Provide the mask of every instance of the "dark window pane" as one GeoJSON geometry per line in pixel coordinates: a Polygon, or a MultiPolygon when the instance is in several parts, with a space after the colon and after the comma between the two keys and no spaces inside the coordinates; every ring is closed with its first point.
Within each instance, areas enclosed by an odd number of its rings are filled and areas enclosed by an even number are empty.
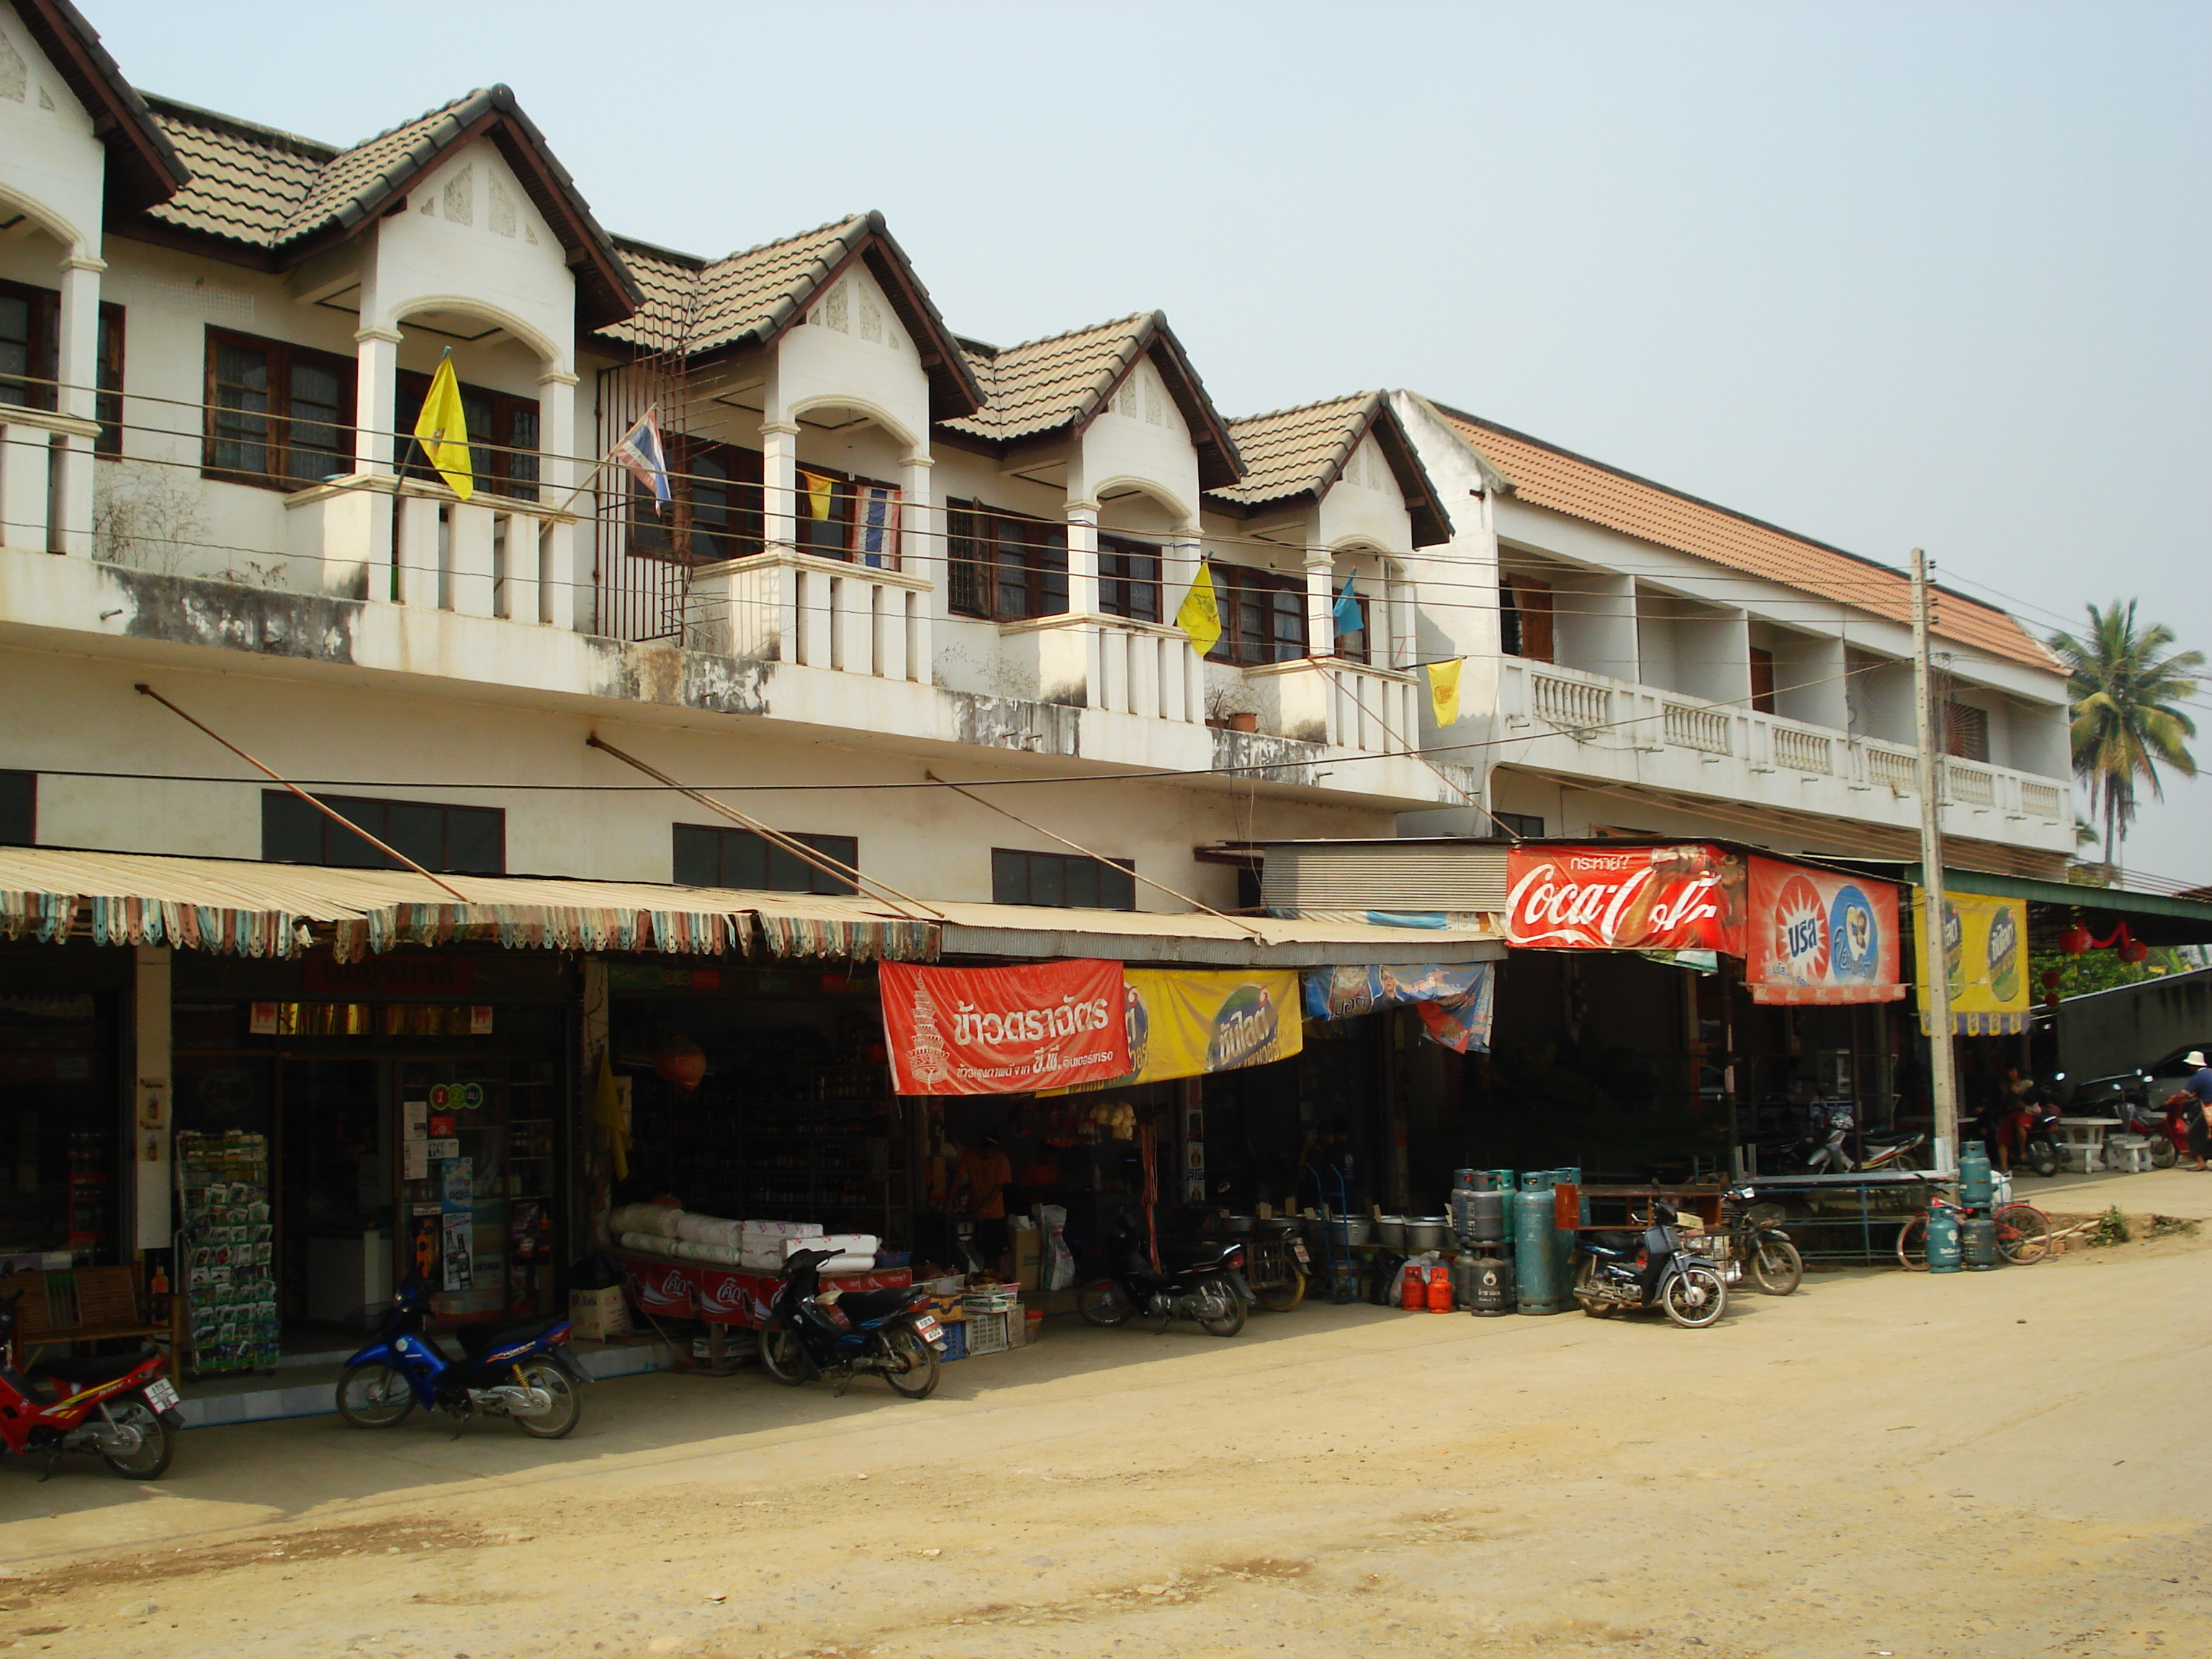
{"type": "Polygon", "coordinates": [[[315,865],[325,864],[325,827],[328,821],[311,805],[286,791],[268,791],[262,797],[263,860],[315,865]]]}
{"type": "Polygon", "coordinates": [[[0,845],[30,845],[35,843],[36,774],[20,771],[0,771],[0,845]]]}
{"type": "Polygon", "coordinates": [[[379,830],[373,817],[366,809],[351,806],[341,808],[349,820],[373,830],[404,857],[434,872],[451,867],[446,842],[446,809],[433,804],[390,803],[383,811],[383,828],[379,830]]]}
{"type": "Polygon", "coordinates": [[[98,453],[120,455],[122,445],[125,319],[122,307],[102,303],[98,319],[95,416],[102,428],[95,445],[98,453]]]}
{"type": "Polygon", "coordinates": [[[220,468],[256,473],[268,471],[267,451],[269,395],[268,353],[226,343],[218,345],[216,368],[215,465],[220,468]]]}
{"type": "MultiPolygon", "coordinates": [[[[498,874],[504,871],[503,812],[497,809],[453,806],[441,809],[446,817],[444,869],[463,873],[498,874]]],[[[436,869],[441,866],[426,863],[426,867],[436,869]]]]}
{"type": "Polygon", "coordinates": [[[1063,861],[1049,854],[1030,854],[1029,883],[1032,903],[1042,906],[1064,907],[1068,902],[1063,861]]]}
{"type": "Polygon", "coordinates": [[[9,294],[0,294],[0,400],[21,405],[33,405],[32,390],[27,382],[33,362],[32,336],[33,305],[27,297],[9,294]]]}
{"type": "Polygon", "coordinates": [[[535,452],[539,445],[539,411],[536,406],[513,401],[508,405],[508,423],[505,441],[512,451],[501,459],[501,469],[507,482],[507,493],[522,499],[537,499],[540,459],[535,452]]]}
{"type": "Polygon", "coordinates": [[[1064,902],[1070,908],[1098,908],[1100,866],[1094,861],[1080,858],[1071,858],[1064,861],[1064,902]]]}
{"type": "Polygon", "coordinates": [[[733,523],[733,501],[727,461],[717,453],[700,453],[689,460],[687,489],[691,534],[690,552],[694,559],[708,562],[732,556],[726,541],[733,523]]]}
{"type": "Polygon", "coordinates": [[[721,832],[713,827],[679,824],[673,826],[673,879],[678,884],[711,887],[725,885],[720,866],[721,832]]]}
{"type": "Polygon", "coordinates": [[[1117,860],[1115,864],[1127,866],[1124,869],[1100,866],[1100,887],[1099,907],[1110,909],[1134,910],[1136,907],[1133,861],[1117,860]]]}
{"type": "Polygon", "coordinates": [[[343,379],[332,368],[318,362],[295,362],[290,369],[290,425],[287,474],[294,483],[309,484],[348,470],[343,379]]]}
{"type": "MultiPolygon", "coordinates": [[[[326,826],[324,863],[335,866],[380,868],[395,867],[384,854],[361,836],[349,834],[335,824],[326,826]]],[[[348,821],[390,844],[390,804],[380,800],[330,799],[328,803],[348,821]]],[[[419,854],[410,853],[422,863],[419,854]]]]}
{"type": "Polygon", "coordinates": [[[994,849],[992,856],[994,902],[1000,904],[1020,905],[1029,903],[1027,855],[1022,852],[1006,849],[994,849]]]}

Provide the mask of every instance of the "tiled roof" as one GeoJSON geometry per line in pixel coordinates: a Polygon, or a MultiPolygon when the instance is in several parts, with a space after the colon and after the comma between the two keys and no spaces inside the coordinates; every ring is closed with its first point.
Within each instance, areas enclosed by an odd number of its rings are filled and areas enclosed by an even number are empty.
{"type": "Polygon", "coordinates": [[[164,99],[148,100],[152,116],[192,175],[173,195],[146,210],[146,217],[174,228],[267,252],[281,266],[383,213],[424,172],[472,131],[490,136],[565,248],[588,256],[577,264],[580,314],[606,321],[631,311],[638,301],[629,275],[568,175],[546,149],[541,136],[504,85],[479,89],[355,146],[335,147],[164,99]]]}
{"type": "MultiPolygon", "coordinates": [[[[1912,613],[1911,580],[1904,572],[1678,492],[1460,411],[1439,406],[1439,410],[1468,443],[1510,479],[1516,500],[1795,588],[1899,623],[1911,623],[1912,613]]],[[[2055,667],[2050,656],[2015,619],[2001,611],[1943,588],[1936,598],[1933,631],[1948,638],[2039,669],[2055,667]]]]}
{"type": "Polygon", "coordinates": [[[984,404],[972,415],[939,422],[947,430],[1002,446],[1036,438],[1066,427],[1081,427],[1104,405],[1137,357],[1151,355],[1190,434],[1198,457],[1200,489],[1211,490],[1233,484],[1245,471],[1233,439],[1162,313],[1155,310],[1005,349],[963,341],[966,363],[984,394],[984,404]]]}
{"type": "Polygon", "coordinates": [[[1130,362],[1142,351],[1158,313],[1146,313],[1000,349],[969,344],[964,355],[988,401],[973,416],[944,422],[951,429],[1001,441],[1037,435],[1082,420],[1103,404],[1130,362]]]}
{"type": "Polygon", "coordinates": [[[870,231],[873,215],[850,216],[794,236],[764,244],[714,260],[699,260],[623,240],[617,246],[646,295],[646,303],[634,318],[600,331],[605,337],[653,350],[705,351],[747,338],[769,336],[810,301],[821,283],[870,231]]]}
{"type": "Polygon", "coordinates": [[[186,180],[187,169],[137,91],[130,85],[87,20],[69,0],[16,0],[15,9],[23,25],[93,120],[106,149],[106,210],[111,214],[137,211],[169,196],[186,180]]]}
{"type": "Polygon", "coordinates": [[[1301,407],[1231,421],[1229,428],[1248,470],[1240,482],[1209,493],[1250,506],[1309,492],[1320,493],[1334,482],[1373,416],[1383,394],[1371,391],[1301,407]]]}

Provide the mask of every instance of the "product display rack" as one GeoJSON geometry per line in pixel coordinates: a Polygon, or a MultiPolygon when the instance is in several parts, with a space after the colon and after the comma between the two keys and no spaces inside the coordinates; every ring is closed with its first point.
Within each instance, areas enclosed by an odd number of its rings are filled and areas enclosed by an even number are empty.
{"type": "Polygon", "coordinates": [[[177,1133],[174,1166],[183,1226],[177,1236],[178,1288],[185,1296],[191,1355],[188,1370],[195,1376],[275,1365],[279,1349],[279,1320],[274,1274],[268,1137],[234,1130],[220,1134],[177,1133]]]}

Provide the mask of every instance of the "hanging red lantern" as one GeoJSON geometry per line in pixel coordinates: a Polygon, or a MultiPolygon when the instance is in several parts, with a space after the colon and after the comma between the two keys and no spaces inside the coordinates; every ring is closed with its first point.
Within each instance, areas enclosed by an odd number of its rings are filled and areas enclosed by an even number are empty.
{"type": "Polygon", "coordinates": [[[2046,992],[2044,1000],[2046,1008],[2055,1012],[2060,1006],[2062,999],[2056,990],[2046,992]]]}
{"type": "Polygon", "coordinates": [[[2077,956],[2087,952],[2091,947],[2091,936],[2087,929],[2077,921],[2061,933],[2058,942],[2060,950],[2066,954],[2077,956]]]}
{"type": "Polygon", "coordinates": [[[2052,969],[2045,970],[2041,976],[2041,982],[2045,990],[2055,991],[2061,985],[2062,976],[2058,970],[2052,969]]]}
{"type": "Polygon", "coordinates": [[[2120,941],[2115,953],[2123,963],[2131,965],[2141,963],[2147,957],[2149,948],[2140,940],[2129,937],[2120,941]]]}
{"type": "Polygon", "coordinates": [[[677,1033],[665,1039],[656,1052],[653,1064],[653,1072],[659,1078],[687,1092],[696,1089],[707,1069],[706,1056],[697,1044],[687,1036],[677,1033]]]}

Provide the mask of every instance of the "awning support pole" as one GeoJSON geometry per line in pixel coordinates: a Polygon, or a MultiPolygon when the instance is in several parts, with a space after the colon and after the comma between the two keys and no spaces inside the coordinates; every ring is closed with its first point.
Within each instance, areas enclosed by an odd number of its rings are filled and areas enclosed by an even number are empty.
{"type": "Polygon", "coordinates": [[[294,784],[142,682],[134,688],[167,708],[261,772],[329,819],[362,839],[399,864],[431,882],[461,903],[471,902],[459,890],[351,821],[309,793],[294,784]]]}
{"type": "Polygon", "coordinates": [[[925,772],[927,779],[1051,840],[1086,858],[1131,876],[1134,880],[1188,905],[1198,911],[1242,927],[1262,944],[1271,943],[1263,931],[1241,918],[1222,913],[1190,896],[1144,876],[1101,854],[1022,817],[964,787],[937,777],[933,772],[925,772]]]}
{"type": "Polygon", "coordinates": [[[851,884],[883,903],[908,906],[942,923],[946,918],[929,906],[827,855],[790,836],[737,811],[701,791],[685,785],[593,734],[586,738],[587,745],[599,750],[742,827],[819,872],[851,884]]]}

